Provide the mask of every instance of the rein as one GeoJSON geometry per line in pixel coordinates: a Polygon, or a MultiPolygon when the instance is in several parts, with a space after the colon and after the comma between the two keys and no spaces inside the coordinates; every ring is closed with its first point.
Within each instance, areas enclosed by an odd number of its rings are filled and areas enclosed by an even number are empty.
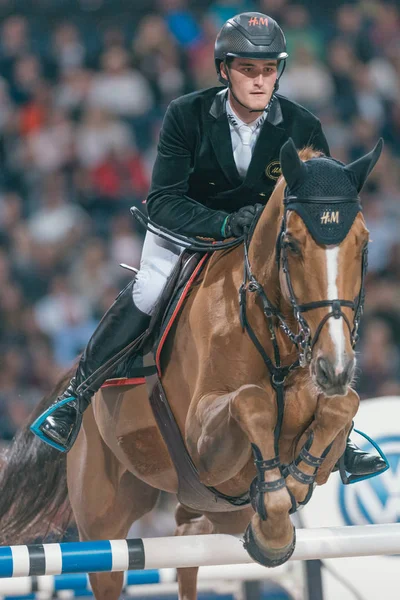
{"type": "Polygon", "coordinates": [[[173,232],[164,227],[160,226],[146,216],[136,207],[131,207],[130,210],[131,213],[145,229],[166,240],[174,242],[177,245],[194,252],[214,252],[214,251],[231,249],[239,246],[244,240],[244,236],[239,237],[229,241],[203,241],[199,238],[194,238],[173,232]]]}

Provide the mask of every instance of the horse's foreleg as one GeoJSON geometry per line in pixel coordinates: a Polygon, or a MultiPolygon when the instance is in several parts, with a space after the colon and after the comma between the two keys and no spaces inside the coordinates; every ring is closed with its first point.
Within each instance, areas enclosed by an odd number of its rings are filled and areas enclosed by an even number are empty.
{"type": "Polygon", "coordinates": [[[301,437],[296,448],[296,460],[289,466],[286,484],[298,503],[304,503],[308,501],[312,492],[314,481],[320,485],[326,482],[334,466],[344,451],[348,434],[350,430],[352,421],[358,409],[359,403],[359,396],[351,389],[346,396],[340,397],[336,396],[332,397],[320,396],[318,402],[314,421],[301,437]]]}
{"type": "Polygon", "coordinates": [[[257,479],[252,485],[251,492],[252,501],[256,511],[245,534],[246,549],[254,559],[267,566],[276,566],[288,560],[294,549],[295,541],[294,529],[290,519],[289,512],[292,506],[292,501],[282,479],[279,461],[275,448],[275,430],[278,416],[275,394],[271,388],[269,392],[261,387],[248,385],[241,388],[232,396],[230,407],[232,416],[241,428],[252,445],[256,459],[257,479]]]}
{"type": "MultiPolygon", "coordinates": [[[[236,511],[220,513],[207,513],[203,515],[193,512],[180,504],[178,504],[175,516],[177,524],[176,535],[194,535],[223,533],[230,534],[243,534],[254,513],[250,506],[236,511]]],[[[179,596],[180,600],[196,600],[197,596],[197,578],[198,568],[183,568],[178,570],[179,596]]]]}
{"type": "MultiPolygon", "coordinates": [[[[199,535],[212,533],[212,524],[205,516],[191,511],[182,505],[178,504],[175,515],[175,519],[177,524],[177,528],[174,534],[179,536],[188,535],[199,535]]],[[[177,575],[179,590],[179,600],[196,600],[197,596],[197,582],[198,566],[191,568],[183,568],[177,569],[177,575]]]]}
{"type": "MultiPolygon", "coordinates": [[[[245,385],[234,392],[216,397],[204,396],[196,406],[197,427],[199,431],[195,448],[197,452],[198,463],[203,469],[203,481],[207,474],[218,476],[219,480],[207,480],[208,485],[219,485],[225,472],[225,481],[236,474],[249,461],[252,445],[257,455],[259,470],[258,484],[252,487],[252,494],[257,512],[253,517],[248,533],[251,538],[247,544],[248,551],[257,561],[270,565],[279,564],[288,558],[293,550],[294,532],[289,516],[292,503],[281,474],[279,466],[279,459],[275,454],[274,432],[277,420],[277,411],[274,393],[256,385],[245,385]],[[257,547],[257,552],[252,552],[253,547],[257,547]],[[236,472],[228,470],[236,467],[236,472]]],[[[247,485],[252,481],[248,478],[247,485]]]]}

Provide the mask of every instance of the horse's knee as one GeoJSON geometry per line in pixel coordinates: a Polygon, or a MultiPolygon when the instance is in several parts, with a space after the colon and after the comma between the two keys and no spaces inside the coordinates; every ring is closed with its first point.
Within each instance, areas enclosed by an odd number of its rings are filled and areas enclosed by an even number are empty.
{"type": "Polygon", "coordinates": [[[203,514],[195,511],[192,511],[186,507],[179,503],[178,504],[175,510],[175,519],[177,526],[179,526],[188,523],[194,519],[199,518],[203,514]]]}
{"type": "Polygon", "coordinates": [[[255,421],[261,418],[270,420],[274,422],[276,411],[276,403],[266,391],[264,388],[253,384],[248,384],[242,386],[232,393],[230,399],[229,404],[230,414],[237,422],[241,423],[255,421]]]}

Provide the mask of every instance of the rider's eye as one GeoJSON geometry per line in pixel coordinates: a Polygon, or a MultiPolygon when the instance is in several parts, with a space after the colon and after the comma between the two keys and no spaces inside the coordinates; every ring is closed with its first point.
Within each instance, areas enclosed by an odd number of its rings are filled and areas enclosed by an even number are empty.
{"type": "Polygon", "coordinates": [[[292,238],[285,238],[283,242],[283,247],[289,252],[294,255],[300,256],[301,252],[300,247],[297,241],[292,238]]]}

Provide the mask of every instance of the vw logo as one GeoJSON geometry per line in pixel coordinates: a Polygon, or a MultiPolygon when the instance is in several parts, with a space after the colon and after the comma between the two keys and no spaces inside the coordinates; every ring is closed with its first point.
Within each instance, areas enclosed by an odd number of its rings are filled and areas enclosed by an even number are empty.
{"type": "Polygon", "coordinates": [[[344,520],[347,525],[358,525],[392,523],[400,523],[400,436],[389,436],[378,438],[377,442],[385,454],[391,467],[383,474],[351,485],[339,485],[339,505],[344,520]]]}

